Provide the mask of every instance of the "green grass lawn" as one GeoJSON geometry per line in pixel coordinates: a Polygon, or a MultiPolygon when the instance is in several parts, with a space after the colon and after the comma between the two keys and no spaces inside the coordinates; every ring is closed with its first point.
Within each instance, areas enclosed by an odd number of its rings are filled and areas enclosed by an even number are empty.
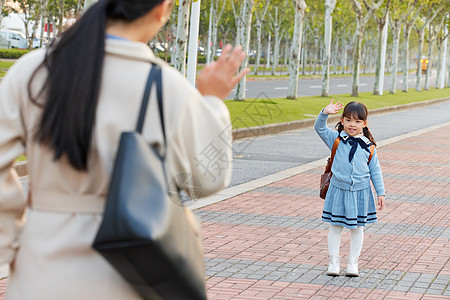
{"type": "Polygon", "coordinates": [[[369,109],[373,109],[393,106],[447,97],[450,95],[450,88],[442,89],[433,89],[427,91],[417,92],[413,90],[404,93],[400,90],[394,95],[388,93],[381,96],[374,96],[371,92],[361,93],[358,98],[352,97],[348,94],[335,95],[328,97],[312,96],[314,97],[300,97],[296,100],[289,100],[284,98],[268,99],[248,99],[245,101],[240,101],[226,100],[225,103],[230,111],[233,127],[233,129],[249,127],[300,120],[310,118],[314,118],[322,108],[326,106],[332,98],[340,101],[345,104],[351,101],[358,101],[364,103],[369,109]]]}
{"type": "Polygon", "coordinates": [[[17,163],[19,161],[25,161],[27,159],[25,155],[21,155],[17,158],[16,159],[17,163]]]}
{"type": "Polygon", "coordinates": [[[16,61],[0,61],[0,69],[9,69],[15,62],[16,61]]]}

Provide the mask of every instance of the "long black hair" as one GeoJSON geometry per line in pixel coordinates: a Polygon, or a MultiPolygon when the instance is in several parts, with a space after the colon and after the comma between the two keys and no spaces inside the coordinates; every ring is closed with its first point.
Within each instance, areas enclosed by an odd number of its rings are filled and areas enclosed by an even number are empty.
{"type": "MultiPolygon", "coordinates": [[[[347,104],[344,108],[341,118],[349,118],[353,117],[355,119],[366,121],[367,121],[368,115],[368,110],[366,106],[362,103],[354,101],[352,101],[347,104]]],[[[363,135],[367,138],[376,146],[377,146],[375,140],[368,127],[366,125],[363,129],[363,135]]],[[[336,124],[335,128],[339,133],[344,129],[343,125],[341,121],[340,121],[336,124]]]]}
{"type": "Polygon", "coordinates": [[[58,160],[65,154],[71,166],[78,170],[86,171],[93,128],[95,123],[96,111],[100,88],[105,51],[106,24],[108,20],[122,20],[128,22],[135,20],[144,15],[165,0],[100,0],[84,13],[78,21],[64,32],[58,40],[51,44],[43,61],[33,73],[28,84],[28,94],[33,103],[44,108],[41,119],[34,137],[39,143],[48,145],[54,152],[54,159],[58,160]],[[38,95],[33,95],[31,89],[32,82],[38,72],[41,68],[45,68],[48,74],[47,79],[38,95]],[[45,92],[46,96],[44,104],[38,103],[37,99],[45,92]]]}

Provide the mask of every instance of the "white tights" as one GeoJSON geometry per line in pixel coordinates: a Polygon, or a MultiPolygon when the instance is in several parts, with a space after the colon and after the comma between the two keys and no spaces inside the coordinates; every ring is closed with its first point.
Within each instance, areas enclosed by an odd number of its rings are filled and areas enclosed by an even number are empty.
{"type": "MultiPolygon", "coordinates": [[[[343,230],[344,227],[335,225],[331,225],[329,230],[328,241],[329,256],[339,256],[340,243],[343,230]]],[[[359,257],[360,255],[363,243],[363,239],[364,235],[362,226],[359,226],[355,229],[350,229],[351,236],[350,251],[350,257],[359,257]]]]}

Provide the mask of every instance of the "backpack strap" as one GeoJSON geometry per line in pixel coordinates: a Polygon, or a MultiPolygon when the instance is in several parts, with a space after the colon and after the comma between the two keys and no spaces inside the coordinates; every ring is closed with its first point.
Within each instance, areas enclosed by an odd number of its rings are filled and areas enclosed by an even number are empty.
{"type": "Polygon", "coordinates": [[[329,158],[329,162],[327,164],[325,172],[331,172],[331,168],[333,163],[334,157],[336,153],[338,146],[341,140],[338,135],[338,137],[335,140],[332,148],[331,157],[329,158]]]}
{"type": "Polygon", "coordinates": [[[368,163],[366,164],[369,164],[374,154],[375,148],[376,147],[372,144],[370,147],[370,154],[368,159],[368,163]]]}

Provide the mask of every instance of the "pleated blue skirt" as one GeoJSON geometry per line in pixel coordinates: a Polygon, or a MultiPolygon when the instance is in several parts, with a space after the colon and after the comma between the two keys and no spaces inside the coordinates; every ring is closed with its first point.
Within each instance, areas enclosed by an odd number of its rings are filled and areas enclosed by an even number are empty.
{"type": "Polygon", "coordinates": [[[343,226],[352,229],[357,228],[357,226],[364,226],[367,224],[377,222],[375,202],[372,190],[370,186],[365,189],[356,191],[344,190],[338,188],[331,184],[330,185],[326,197],[322,216],[322,220],[330,223],[333,225],[343,226]]]}

